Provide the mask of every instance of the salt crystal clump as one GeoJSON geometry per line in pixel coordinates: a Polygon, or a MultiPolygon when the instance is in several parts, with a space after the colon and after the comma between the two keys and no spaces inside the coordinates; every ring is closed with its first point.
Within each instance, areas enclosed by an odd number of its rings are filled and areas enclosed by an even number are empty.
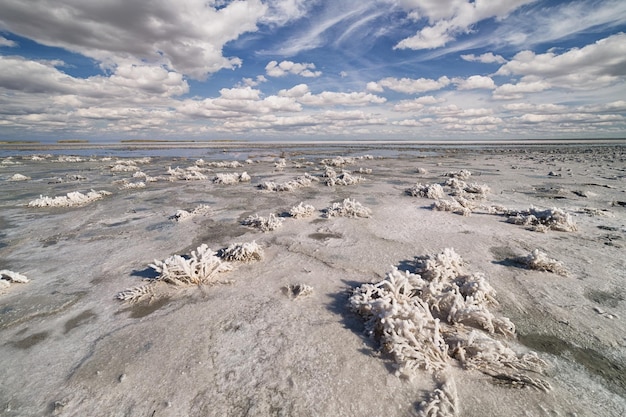
{"type": "Polygon", "coordinates": [[[312,184],[313,181],[317,181],[318,179],[308,174],[303,175],[305,176],[300,176],[292,180],[283,183],[267,182],[257,185],[261,189],[272,191],[285,192],[292,191],[299,188],[308,187],[312,184]]]}
{"type": "Polygon", "coordinates": [[[289,212],[290,216],[297,219],[302,218],[309,217],[313,215],[315,211],[315,208],[311,205],[305,205],[302,201],[299,205],[295,206],[292,207],[289,212]]]}
{"type": "Polygon", "coordinates": [[[530,226],[532,230],[543,232],[550,230],[569,232],[578,230],[570,214],[561,209],[555,208],[544,210],[540,210],[532,207],[527,210],[516,211],[512,210],[507,212],[507,222],[519,225],[530,226]]]}
{"type": "Polygon", "coordinates": [[[69,163],[83,162],[85,160],[84,159],[78,156],[64,155],[59,155],[56,161],[58,162],[69,163]]]}
{"type": "Polygon", "coordinates": [[[25,276],[16,272],[4,269],[5,270],[0,270],[0,292],[4,289],[9,287],[13,283],[28,283],[29,279],[25,276]]]}
{"type": "Polygon", "coordinates": [[[135,182],[131,182],[126,179],[122,179],[120,180],[114,181],[113,184],[118,185],[122,190],[129,189],[138,189],[145,188],[146,184],[142,181],[135,182]]]}
{"type": "MultiPolygon", "coordinates": [[[[518,355],[502,341],[495,339],[493,335],[499,333],[505,337],[514,337],[515,327],[509,319],[497,316],[490,311],[490,307],[497,306],[496,293],[481,273],[469,274],[465,272],[463,259],[450,248],[438,254],[416,258],[415,273],[393,269],[385,279],[375,284],[364,284],[355,289],[349,300],[351,309],[364,317],[366,330],[396,362],[399,374],[411,378],[420,369],[428,370],[439,377],[446,374],[454,358],[465,368],[475,369],[517,386],[530,386],[544,390],[549,389],[549,384],[543,380],[525,375],[523,371],[541,372],[547,365],[534,354],[518,355]]],[[[442,409],[447,413],[437,415],[454,415],[456,407],[453,382],[445,378],[444,383],[452,384],[435,392],[422,405],[423,415],[430,415],[438,409],[437,400],[451,402],[442,409]]]]}
{"type": "Polygon", "coordinates": [[[150,176],[142,171],[137,171],[133,174],[133,178],[139,178],[144,180],[144,182],[157,182],[159,178],[150,176]]]}
{"type": "Polygon", "coordinates": [[[438,184],[426,184],[418,183],[405,191],[409,195],[416,197],[423,197],[433,199],[439,199],[444,197],[445,195],[443,188],[438,184]]]}
{"type": "Polygon", "coordinates": [[[247,218],[242,221],[242,224],[248,226],[259,229],[264,232],[272,231],[282,226],[283,219],[276,217],[272,212],[267,218],[259,216],[256,214],[247,218]]]}
{"type": "Polygon", "coordinates": [[[28,207],[67,207],[82,206],[97,200],[101,199],[105,196],[111,195],[111,193],[107,191],[96,191],[92,190],[85,195],[79,192],[71,192],[64,196],[51,197],[43,196],[28,203],[28,207]]]}
{"type": "Polygon", "coordinates": [[[423,175],[428,173],[428,172],[425,168],[419,167],[416,169],[416,173],[419,174],[423,175]]]}
{"type": "Polygon", "coordinates": [[[356,177],[351,175],[348,171],[342,171],[339,175],[333,168],[327,167],[323,175],[326,179],[325,182],[327,186],[342,185],[344,186],[357,184],[364,180],[364,178],[359,176],[356,177]]]}
{"type": "Polygon", "coordinates": [[[464,216],[470,216],[475,206],[470,201],[460,197],[455,197],[450,200],[438,200],[433,203],[432,209],[439,211],[447,211],[464,216]]]}
{"type": "Polygon", "coordinates": [[[17,173],[6,180],[8,181],[26,181],[31,179],[30,177],[17,173]]]}
{"type": "Polygon", "coordinates": [[[191,218],[197,216],[201,215],[205,215],[210,212],[210,206],[206,205],[200,205],[190,211],[182,210],[177,210],[175,214],[170,217],[170,219],[180,222],[191,218]]]}
{"type": "Polygon", "coordinates": [[[463,169],[459,171],[451,171],[444,174],[444,176],[455,178],[462,180],[467,180],[472,174],[470,171],[463,169]]]}
{"type": "Polygon", "coordinates": [[[207,166],[219,168],[238,168],[243,166],[244,165],[237,161],[217,161],[205,162],[204,160],[200,159],[195,162],[196,166],[207,166]]]}
{"type": "Polygon", "coordinates": [[[367,218],[371,217],[371,211],[367,208],[363,206],[358,202],[349,198],[345,198],[341,203],[337,202],[332,204],[332,206],[326,209],[324,214],[327,218],[336,217],[342,217],[367,218]]]}
{"type": "Polygon", "coordinates": [[[147,285],[131,288],[117,294],[116,298],[125,301],[136,301],[148,295],[154,294],[156,290],[154,286],[160,283],[165,283],[177,286],[181,286],[211,284],[218,283],[217,278],[218,274],[223,272],[232,271],[232,264],[222,261],[206,244],[202,244],[187,257],[176,255],[171,256],[162,261],[156,260],[149,266],[156,271],[159,275],[147,285]]]}
{"type": "Polygon", "coordinates": [[[114,172],[131,172],[138,171],[139,169],[140,168],[136,166],[136,162],[132,160],[119,160],[115,162],[115,164],[111,166],[111,171],[114,172]]]}
{"type": "Polygon", "coordinates": [[[234,243],[221,251],[219,256],[228,261],[250,262],[255,261],[260,261],[263,256],[263,250],[261,246],[254,241],[250,242],[240,243],[234,243]]]}
{"type": "Polygon", "coordinates": [[[236,173],[219,173],[213,178],[213,182],[217,184],[233,185],[242,182],[247,182],[251,181],[251,177],[246,173],[248,172],[244,172],[240,174],[236,173]]]}
{"type": "Polygon", "coordinates": [[[566,277],[568,273],[562,262],[556,260],[551,258],[545,253],[536,248],[535,250],[528,255],[516,258],[514,260],[530,269],[535,270],[552,272],[566,277]]]}
{"type": "Polygon", "coordinates": [[[206,175],[202,173],[202,169],[193,165],[192,167],[184,168],[177,167],[173,169],[169,166],[167,172],[172,180],[183,180],[187,181],[198,180],[205,180],[209,178],[206,175]]]}

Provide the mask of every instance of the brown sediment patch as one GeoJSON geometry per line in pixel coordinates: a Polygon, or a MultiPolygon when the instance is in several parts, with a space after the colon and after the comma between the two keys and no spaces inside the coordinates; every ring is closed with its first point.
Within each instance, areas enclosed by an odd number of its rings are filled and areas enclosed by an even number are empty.
{"type": "Polygon", "coordinates": [[[330,239],[338,239],[343,238],[343,235],[339,233],[329,232],[316,232],[318,233],[313,233],[308,235],[309,238],[316,240],[322,241],[330,239]]]}
{"type": "Polygon", "coordinates": [[[76,316],[66,322],[64,328],[64,333],[66,334],[75,328],[84,324],[91,320],[93,318],[97,317],[97,314],[90,309],[88,309],[76,316]]]}
{"type": "Polygon", "coordinates": [[[45,340],[49,336],[49,332],[39,332],[18,341],[12,342],[10,343],[15,347],[21,349],[27,349],[45,340]]]}
{"type": "Polygon", "coordinates": [[[152,300],[141,301],[131,304],[127,307],[118,311],[116,314],[127,312],[130,312],[130,318],[142,318],[147,316],[168,305],[172,300],[170,297],[163,296],[152,300]]]}
{"type": "Polygon", "coordinates": [[[611,292],[607,291],[597,290],[589,290],[583,294],[587,299],[603,306],[612,308],[616,308],[619,302],[624,300],[624,295],[621,290],[617,289],[611,292]]]}
{"type": "Polygon", "coordinates": [[[541,351],[555,355],[561,355],[568,351],[574,360],[585,368],[588,372],[601,378],[606,382],[605,387],[615,393],[622,396],[626,396],[626,366],[610,359],[593,349],[577,347],[555,336],[535,333],[519,334],[518,341],[531,349],[541,351]]]}
{"type": "Polygon", "coordinates": [[[0,308],[0,329],[3,329],[38,318],[50,316],[65,311],[85,296],[86,292],[77,292],[75,293],[65,294],[57,293],[45,295],[24,296],[0,308]]]}

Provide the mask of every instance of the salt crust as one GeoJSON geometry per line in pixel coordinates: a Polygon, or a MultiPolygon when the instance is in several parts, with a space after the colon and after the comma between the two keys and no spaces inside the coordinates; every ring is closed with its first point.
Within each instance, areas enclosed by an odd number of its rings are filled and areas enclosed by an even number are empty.
{"type": "Polygon", "coordinates": [[[28,283],[29,279],[25,276],[16,272],[4,269],[5,270],[0,270],[0,293],[4,289],[8,288],[12,283],[28,283]]]}
{"type": "Polygon", "coordinates": [[[426,184],[418,183],[404,192],[409,195],[416,197],[423,197],[433,199],[437,199],[444,198],[445,194],[443,187],[439,184],[426,184]]]}
{"type": "Polygon", "coordinates": [[[337,202],[332,204],[329,208],[325,209],[324,213],[325,217],[329,218],[334,217],[340,217],[367,218],[371,217],[371,211],[367,208],[363,206],[358,202],[349,198],[345,198],[341,203],[337,202]]]}
{"type": "Polygon", "coordinates": [[[283,219],[277,217],[272,213],[266,218],[262,217],[257,214],[250,216],[242,221],[243,225],[252,227],[260,230],[264,232],[272,231],[282,226],[283,219]]]}
{"type": "Polygon", "coordinates": [[[363,155],[365,156],[353,157],[346,157],[338,156],[334,158],[330,159],[324,159],[320,162],[324,165],[331,166],[336,166],[338,167],[346,165],[354,165],[357,161],[368,160],[372,160],[375,158],[371,155],[363,155]]]}
{"type": "Polygon", "coordinates": [[[198,159],[195,163],[196,166],[200,167],[204,166],[220,168],[238,168],[243,166],[244,165],[237,161],[216,161],[206,162],[202,159],[198,159]]]}
{"type": "Polygon", "coordinates": [[[148,284],[127,289],[117,294],[116,298],[123,301],[137,301],[147,296],[153,296],[158,295],[158,290],[157,285],[164,283],[176,286],[203,285],[208,285],[220,283],[217,279],[218,274],[232,270],[232,265],[216,256],[216,252],[212,251],[206,244],[203,244],[194,251],[192,251],[189,257],[185,257],[178,255],[174,255],[162,261],[156,260],[148,266],[153,269],[159,274],[157,278],[151,280],[148,284]]]}
{"type": "Polygon", "coordinates": [[[8,181],[23,181],[30,180],[31,178],[27,176],[17,173],[6,180],[8,181]]]}
{"type": "Polygon", "coordinates": [[[315,209],[312,205],[306,205],[302,202],[300,202],[299,205],[295,206],[292,207],[289,212],[290,216],[297,219],[313,216],[315,209]]]}
{"type": "Polygon", "coordinates": [[[213,179],[213,183],[220,184],[230,185],[237,184],[243,182],[247,182],[251,181],[251,177],[246,173],[248,172],[244,172],[240,174],[236,173],[218,173],[213,179]]]}
{"type": "Polygon", "coordinates": [[[562,262],[556,260],[551,258],[545,253],[536,248],[533,252],[526,256],[515,258],[515,261],[527,267],[528,269],[551,272],[564,276],[568,276],[568,272],[562,262]]]}
{"type": "Polygon", "coordinates": [[[50,197],[44,196],[40,196],[40,198],[33,200],[28,203],[28,207],[69,207],[82,206],[101,199],[105,196],[111,195],[111,193],[107,191],[96,191],[92,190],[85,195],[79,192],[71,192],[64,196],[50,197]]]}
{"type": "Polygon", "coordinates": [[[550,389],[550,384],[539,378],[527,375],[523,371],[542,372],[547,365],[533,353],[518,355],[500,339],[504,337],[515,337],[515,326],[508,318],[495,316],[488,308],[498,305],[495,292],[482,273],[467,274],[464,270],[464,261],[451,249],[444,249],[441,253],[415,259],[415,273],[400,272],[395,266],[385,279],[375,284],[364,284],[354,290],[349,300],[350,308],[365,318],[365,326],[368,334],[379,342],[383,350],[391,355],[397,365],[397,375],[413,378],[421,368],[430,372],[443,382],[421,406],[421,414],[427,416],[455,416],[458,410],[455,388],[448,371],[452,361],[456,360],[466,369],[475,369],[516,386],[529,386],[546,391],[550,389]]]}
{"type": "Polygon", "coordinates": [[[327,166],[323,175],[326,185],[331,186],[340,185],[344,186],[357,184],[363,181],[365,178],[358,176],[357,177],[353,176],[347,171],[343,171],[339,174],[333,169],[327,166]]]}
{"type": "Polygon", "coordinates": [[[209,178],[203,173],[202,174],[202,169],[196,166],[184,168],[177,167],[173,169],[169,166],[167,172],[170,176],[170,180],[182,180],[186,181],[199,180],[205,180],[209,178]]]}
{"type": "Polygon", "coordinates": [[[462,180],[467,180],[473,174],[468,170],[463,169],[459,171],[451,171],[444,174],[444,176],[452,178],[456,178],[462,180]]]}

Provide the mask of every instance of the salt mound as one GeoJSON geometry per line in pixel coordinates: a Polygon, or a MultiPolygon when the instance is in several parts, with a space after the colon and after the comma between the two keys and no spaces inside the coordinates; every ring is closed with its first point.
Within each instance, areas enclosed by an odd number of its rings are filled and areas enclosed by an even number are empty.
{"type": "Polygon", "coordinates": [[[13,283],[28,283],[29,279],[25,276],[21,274],[9,270],[3,269],[5,270],[0,270],[0,292],[4,289],[9,287],[13,283]]]}
{"type": "Polygon", "coordinates": [[[440,184],[427,184],[417,183],[416,185],[404,191],[409,195],[416,197],[423,197],[433,199],[439,199],[445,196],[444,190],[440,184]]]}
{"type": "Polygon", "coordinates": [[[264,232],[272,231],[282,226],[283,219],[277,218],[272,212],[267,219],[256,214],[247,218],[242,221],[242,224],[248,226],[259,229],[264,232]]]}
{"type": "Polygon", "coordinates": [[[220,252],[220,256],[227,261],[236,261],[243,262],[260,261],[263,256],[263,250],[261,246],[256,243],[256,240],[251,242],[241,243],[234,243],[220,252]]]}
{"type": "Polygon", "coordinates": [[[497,305],[496,293],[481,273],[469,274],[465,273],[463,259],[451,249],[446,249],[441,253],[420,258],[416,262],[416,273],[400,272],[395,266],[385,279],[375,284],[364,284],[354,290],[349,300],[351,309],[364,317],[366,330],[396,362],[398,369],[397,374],[412,378],[421,369],[426,370],[447,381],[431,395],[430,400],[422,403],[422,415],[455,415],[457,409],[453,381],[449,381],[446,371],[455,359],[466,369],[475,369],[516,386],[530,386],[543,390],[549,390],[549,384],[541,379],[525,375],[523,371],[541,372],[547,365],[533,353],[518,355],[495,335],[499,334],[504,337],[514,337],[515,327],[508,318],[496,316],[489,308],[497,305]]]}
{"type": "Polygon", "coordinates": [[[153,296],[156,292],[156,286],[160,283],[164,283],[176,286],[184,286],[219,283],[216,278],[219,273],[233,270],[232,266],[227,262],[222,261],[206,244],[203,244],[194,251],[192,251],[189,257],[185,257],[178,255],[174,255],[162,261],[156,260],[149,266],[157,272],[159,276],[148,284],[128,289],[117,294],[116,298],[123,301],[137,301],[146,296],[153,296]]]}
{"type": "Polygon", "coordinates": [[[271,181],[262,183],[258,187],[265,190],[282,192],[287,191],[292,191],[299,188],[308,187],[312,184],[313,181],[318,181],[318,179],[314,177],[309,174],[305,174],[304,176],[300,176],[292,180],[282,183],[276,183],[271,181]]]}
{"type": "Polygon", "coordinates": [[[79,192],[71,192],[64,196],[50,197],[44,196],[40,196],[40,198],[33,200],[28,203],[28,207],[69,207],[82,206],[101,199],[105,196],[111,195],[111,193],[107,191],[96,191],[92,190],[85,195],[79,192]]]}
{"type": "Polygon", "coordinates": [[[30,180],[31,178],[27,176],[17,173],[6,180],[8,181],[23,181],[30,180]]]}
{"type": "Polygon", "coordinates": [[[246,173],[248,172],[244,172],[240,174],[236,173],[218,173],[213,179],[213,183],[231,185],[236,184],[242,182],[247,182],[251,181],[251,177],[246,173]]]}
{"type": "Polygon", "coordinates": [[[547,254],[537,249],[536,249],[528,255],[516,258],[514,260],[530,269],[535,270],[552,272],[566,277],[568,273],[563,264],[555,259],[549,258],[547,254]]]}
{"type": "Polygon", "coordinates": [[[340,203],[337,202],[332,204],[332,206],[326,209],[324,214],[327,218],[334,217],[350,217],[369,218],[371,215],[371,211],[367,208],[363,206],[358,202],[352,199],[346,198],[340,203]]]}
{"type": "Polygon", "coordinates": [[[210,210],[210,206],[206,205],[200,205],[190,211],[182,210],[177,210],[175,214],[169,218],[178,222],[184,221],[196,216],[202,215],[206,215],[210,210]]]}
{"type": "Polygon", "coordinates": [[[193,167],[183,168],[177,167],[173,169],[169,166],[167,172],[170,176],[170,180],[183,180],[187,181],[198,180],[205,180],[209,178],[203,173],[202,174],[202,169],[196,166],[191,166],[193,167]]]}
{"type": "Polygon", "coordinates": [[[302,201],[300,204],[291,208],[289,212],[290,216],[297,219],[302,218],[309,217],[314,214],[315,210],[315,208],[311,205],[305,205],[302,201]]]}
{"type": "Polygon", "coordinates": [[[568,232],[577,230],[577,227],[570,215],[561,209],[555,208],[544,210],[539,210],[532,207],[527,210],[517,211],[511,210],[506,213],[508,217],[507,222],[519,225],[530,226],[532,230],[544,232],[551,230],[568,232]]]}

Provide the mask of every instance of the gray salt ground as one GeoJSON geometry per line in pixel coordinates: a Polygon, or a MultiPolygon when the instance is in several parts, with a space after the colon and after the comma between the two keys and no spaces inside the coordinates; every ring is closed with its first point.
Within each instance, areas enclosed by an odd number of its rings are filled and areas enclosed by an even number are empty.
{"type": "MultiPolygon", "coordinates": [[[[26,275],[31,282],[11,285],[0,296],[0,414],[8,416],[45,415],[106,415],[203,416],[276,415],[295,416],[414,415],[436,383],[428,372],[410,381],[394,376],[394,364],[364,332],[363,319],[348,309],[349,290],[364,283],[381,281],[392,266],[408,267],[414,258],[451,247],[467,261],[469,270],[483,273],[497,292],[498,314],[512,319],[519,337],[506,343],[519,353],[534,351],[549,365],[544,377],[553,387],[549,392],[511,388],[482,373],[453,366],[461,416],[529,415],[621,416],[626,413],[625,282],[626,208],[618,203],[625,201],[626,155],[623,146],[576,148],[442,149],[432,155],[358,160],[344,170],[372,169],[359,184],[328,187],[322,181],[287,192],[263,191],[256,186],[269,181],[284,183],[307,173],[320,177],[325,170],[318,162],[329,155],[263,149],[252,165],[243,163],[251,155],[238,153],[243,168],[214,168],[203,181],[156,181],[141,189],[121,190],[112,182],[125,178],[132,181],[132,172],[111,172],[112,161],[57,162],[11,159],[19,164],[0,163],[0,267],[26,275]],[[254,241],[264,248],[263,260],[239,265],[223,277],[232,284],[176,288],[159,298],[127,304],[114,299],[117,293],[155,276],[147,265],[175,254],[188,254],[202,243],[217,251],[234,243],[254,241]],[[473,173],[469,181],[488,185],[491,191],[482,203],[516,209],[560,207],[572,215],[578,231],[537,233],[523,226],[507,223],[505,217],[480,211],[467,217],[431,209],[432,199],[408,196],[404,191],[418,183],[446,183],[445,173],[466,169],[473,173]],[[56,196],[93,190],[109,190],[112,194],[80,208],[28,208],[27,203],[41,195],[56,196]],[[538,249],[564,264],[568,276],[527,269],[513,261],[538,249]],[[371,210],[371,218],[323,217],[323,210],[349,197],[371,210]],[[283,226],[266,234],[240,223],[251,215],[283,215],[283,226]],[[244,171],[250,175],[251,182],[229,185],[211,182],[216,173],[244,171]],[[301,201],[316,208],[313,216],[295,220],[285,215],[301,201]],[[206,204],[211,210],[180,223],[169,218],[181,209],[189,211],[206,204]],[[293,300],[282,289],[300,283],[313,287],[313,293],[293,300]],[[4,181],[17,173],[32,178],[25,181],[4,181]],[[287,165],[279,171],[275,164],[282,156],[287,165]]],[[[167,167],[193,167],[195,159],[160,157],[138,167],[151,177],[167,176],[167,167]]],[[[345,148],[341,156],[363,155],[367,152],[345,148]]]]}

